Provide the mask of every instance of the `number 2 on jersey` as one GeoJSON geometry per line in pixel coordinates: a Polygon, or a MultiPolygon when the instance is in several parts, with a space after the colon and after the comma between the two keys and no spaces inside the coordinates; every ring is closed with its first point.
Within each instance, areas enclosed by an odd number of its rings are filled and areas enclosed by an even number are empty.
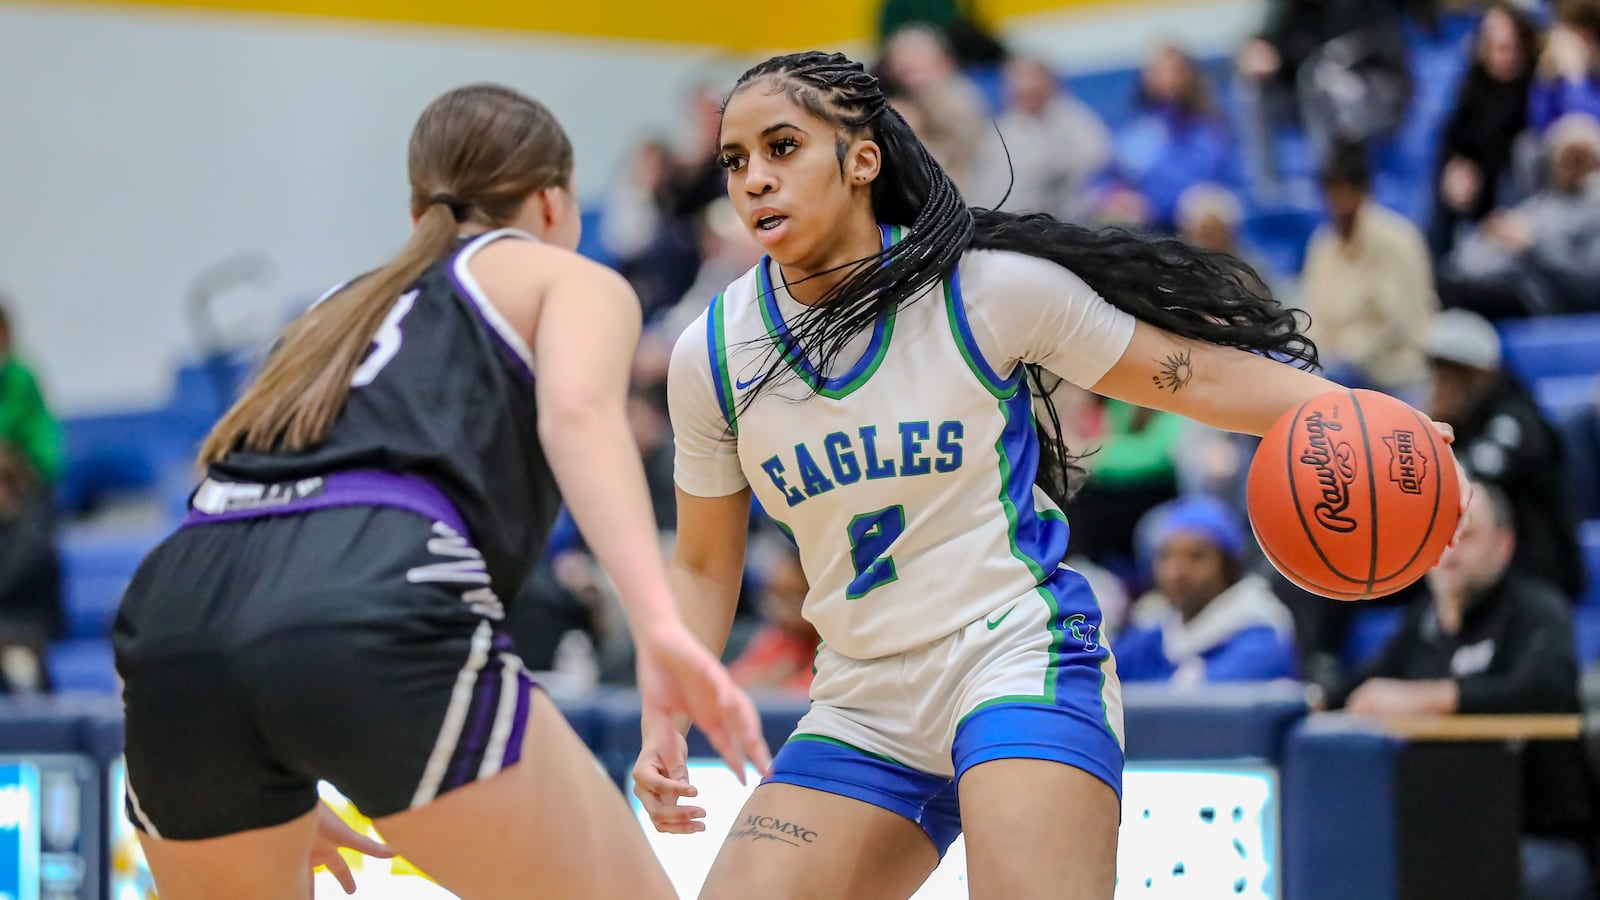
{"type": "Polygon", "coordinates": [[[858,515],[851,520],[848,529],[855,577],[847,587],[847,599],[858,599],[877,588],[896,581],[898,577],[893,559],[888,555],[888,551],[904,532],[906,524],[904,508],[898,504],[877,511],[858,515]]]}
{"type": "Polygon", "coordinates": [[[418,296],[419,291],[411,291],[398,298],[374,335],[372,348],[352,376],[351,387],[361,387],[371,383],[400,350],[403,338],[400,324],[412,308],[418,296]]]}

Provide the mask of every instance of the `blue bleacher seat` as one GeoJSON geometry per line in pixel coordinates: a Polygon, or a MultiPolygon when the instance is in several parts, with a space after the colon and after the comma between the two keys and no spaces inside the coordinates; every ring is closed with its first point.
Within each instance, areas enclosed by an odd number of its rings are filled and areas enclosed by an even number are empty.
{"type": "Polygon", "coordinates": [[[52,689],[58,692],[79,692],[105,694],[115,694],[119,687],[114,665],[113,653],[109,641],[102,639],[73,639],[54,643],[48,649],[46,662],[52,689]]]}
{"type": "Polygon", "coordinates": [[[1373,658],[1388,642],[1401,626],[1406,610],[1404,606],[1372,606],[1360,609],[1353,615],[1341,652],[1341,662],[1348,671],[1357,668],[1373,658]]]}
{"type": "Polygon", "coordinates": [[[1579,540],[1584,560],[1587,577],[1587,588],[1582,605],[1600,611],[1600,520],[1590,520],[1581,525],[1579,531],[1579,540]]]}
{"type": "MultiPolygon", "coordinates": [[[[1539,406],[1552,421],[1561,421],[1600,401],[1600,374],[1580,374],[1542,377],[1533,382],[1532,389],[1539,406]]],[[[1600,355],[1600,343],[1595,346],[1595,353],[1600,355]]]]}
{"type": "Polygon", "coordinates": [[[110,414],[78,416],[63,420],[65,473],[57,492],[59,508],[73,514],[90,510],[106,495],[145,491],[157,486],[174,466],[188,466],[207,432],[227,407],[257,361],[254,348],[239,348],[200,362],[187,362],[177,366],[166,403],[158,408],[110,414]]]}
{"type": "Polygon", "coordinates": [[[1270,211],[1258,211],[1247,215],[1242,228],[1244,242],[1258,249],[1273,272],[1281,276],[1293,276],[1301,271],[1310,237],[1324,218],[1321,212],[1295,209],[1283,209],[1270,211]]]}
{"type": "Polygon", "coordinates": [[[978,64],[967,67],[964,71],[983,96],[990,115],[997,115],[1002,111],[1004,103],[1003,76],[1003,65],[978,64]]]}
{"type": "Polygon", "coordinates": [[[171,412],[186,412],[208,419],[217,418],[228,408],[250,376],[254,360],[251,351],[242,348],[234,352],[219,354],[205,360],[188,362],[180,366],[176,372],[167,408],[171,412]]]}
{"type": "Polygon", "coordinates": [[[58,491],[58,507],[71,512],[84,511],[105,495],[146,490],[157,484],[163,471],[173,463],[192,460],[201,440],[218,415],[214,409],[161,409],[137,412],[69,418],[63,421],[65,474],[58,491]]]}
{"type": "MultiPolygon", "coordinates": [[[[1600,519],[1600,408],[1593,402],[1564,414],[1557,422],[1563,440],[1570,485],[1575,511],[1580,519],[1600,519]]],[[[1600,569],[1595,569],[1594,575],[1600,578],[1600,569]]]]}
{"type": "Polygon", "coordinates": [[[1500,328],[1507,366],[1527,383],[1536,385],[1542,378],[1600,374],[1600,313],[1525,320],[1502,323],[1500,328]]]}
{"type": "Polygon", "coordinates": [[[1584,668],[1600,660],[1600,610],[1591,606],[1580,606],[1574,613],[1575,641],[1580,668],[1584,668]]]}
{"type": "Polygon", "coordinates": [[[1092,109],[1103,119],[1110,123],[1125,121],[1134,107],[1140,78],[1139,70],[1125,68],[1092,72],[1077,73],[1064,80],[1069,92],[1092,109]]]}
{"type": "Polygon", "coordinates": [[[581,211],[582,228],[580,241],[577,251],[582,255],[603,265],[612,265],[613,261],[600,239],[600,227],[601,211],[597,207],[581,211]]]}
{"type": "Polygon", "coordinates": [[[106,535],[68,531],[60,544],[64,607],[68,636],[72,638],[104,638],[108,633],[123,591],[143,558],[160,538],[160,534],[141,531],[106,535]]]}
{"type": "Polygon", "coordinates": [[[63,576],[63,605],[65,610],[67,633],[75,637],[94,637],[108,634],[120,598],[129,580],[128,576],[111,573],[70,573],[63,576]]]}

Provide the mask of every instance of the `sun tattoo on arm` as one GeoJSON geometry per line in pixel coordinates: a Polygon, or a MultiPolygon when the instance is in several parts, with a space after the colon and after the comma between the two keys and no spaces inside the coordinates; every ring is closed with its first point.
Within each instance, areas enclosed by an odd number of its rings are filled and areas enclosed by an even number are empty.
{"type": "Polygon", "coordinates": [[[1152,381],[1158,390],[1171,390],[1174,394],[1189,383],[1194,373],[1189,351],[1176,351],[1160,362],[1161,372],[1151,376],[1152,381]]]}

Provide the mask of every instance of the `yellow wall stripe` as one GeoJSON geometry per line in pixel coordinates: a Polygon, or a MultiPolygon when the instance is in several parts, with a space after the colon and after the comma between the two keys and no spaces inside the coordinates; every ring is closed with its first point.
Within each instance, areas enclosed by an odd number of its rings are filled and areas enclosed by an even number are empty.
{"type": "MultiPolygon", "coordinates": [[[[78,5],[163,7],[172,9],[260,13],[499,29],[692,44],[738,51],[827,47],[872,37],[878,0],[809,0],[757,9],[746,3],[730,4],[728,0],[54,0],[78,5]]],[[[1017,15],[1084,6],[1117,7],[1115,0],[979,0],[977,6],[984,21],[995,22],[1017,15]]]]}
{"type": "Polygon", "coordinates": [[[247,12],[510,30],[692,44],[738,50],[810,46],[859,39],[871,30],[871,5],[860,0],[805,0],[805,14],[783,17],[757,15],[745,4],[730,6],[727,0],[64,0],[82,5],[167,8],[200,11],[247,12]]]}

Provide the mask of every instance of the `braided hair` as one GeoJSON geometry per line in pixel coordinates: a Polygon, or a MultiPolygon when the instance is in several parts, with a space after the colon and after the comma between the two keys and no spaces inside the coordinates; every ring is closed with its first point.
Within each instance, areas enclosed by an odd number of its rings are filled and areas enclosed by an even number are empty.
{"type": "MultiPolygon", "coordinates": [[[[933,284],[948,276],[965,252],[972,249],[1006,250],[1048,260],[1071,270],[1109,303],[1145,322],[1180,336],[1267,355],[1308,368],[1317,365],[1317,349],[1304,334],[1305,317],[1264,293],[1263,282],[1249,266],[1227,254],[1192,247],[1178,240],[1142,236],[1118,229],[1090,229],[1057,221],[1051,216],[969,208],[952,180],[887,100],[877,79],[844,54],[813,51],[773,57],[742,74],[728,98],[759,82],[781,92],[812,115],[837,127],[845,138],[870,138],[880,147],[880,172],[871,185],[871,205],[878,220],[906,228],[903,240],[846,266],[849,273],[789,324],[797,344],[816,357],[817,370],[827,372],[853,337],[872,327],[882,317],[916,300],[933,284]]],[[[1049,423],[1037,422],[1041,456],[1036,481],[1058,505],[1064,505],[1084,473],[1078,458],[1067,448],[1048,387],[1056,383],[1037,366],[1027,366],[1028,386],[1049,423]]],[[[747,405],[762,391],[790,379],[783,356],[773,352],[764,380],[742,400],[747,405]]],[[[840,141],[841,167],[846,143],[840,141]]]]}

